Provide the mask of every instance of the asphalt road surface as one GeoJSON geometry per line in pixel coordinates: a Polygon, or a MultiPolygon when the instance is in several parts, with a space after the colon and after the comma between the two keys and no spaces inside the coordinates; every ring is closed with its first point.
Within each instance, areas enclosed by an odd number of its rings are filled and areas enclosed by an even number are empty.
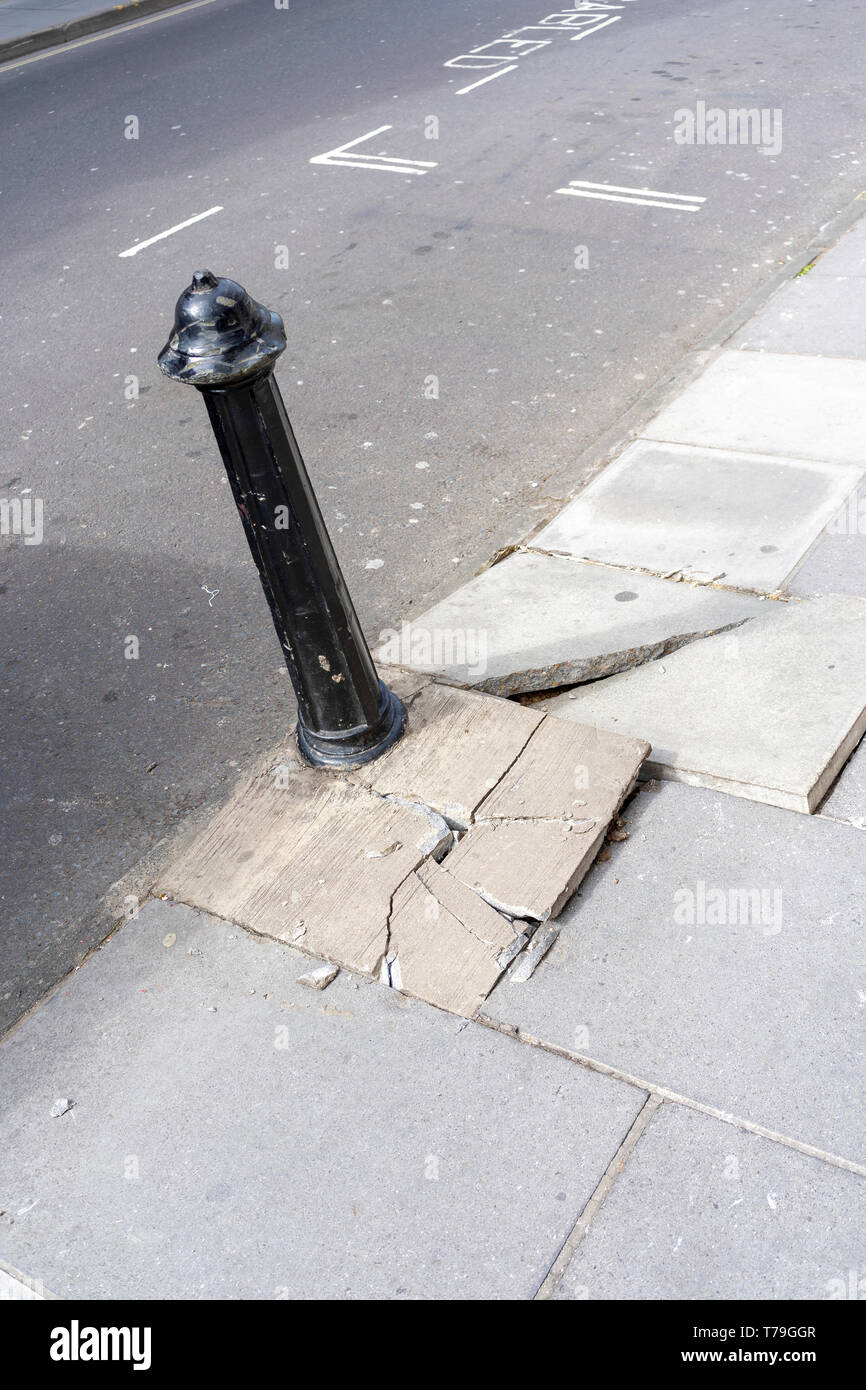
{"type": "Polygon", "coordinates": [[[104,934],[125,890],[105,894],[189,812],[223,796],[247,762],[292,727],[291,689],[199,396],[160,377],[155,359],[168,334],[176,297],[199,267],[234,277],[285,318],[289,344],[276,373],[365,627],[371,637],[421,609],[431,591],[460,582],[504,540],[519,514],[545,515],[575,484],[574,461],[685,354],[865,189],[864,3],[635,0],[546,26],[542,0],[289,0],[205,0],[154,19],[0,68],[3,434],[0,497],[42,502],[42,536],[0,535],[3,721],[1,1022],[15,1017],[104,934]],[[746,144],[679,143],[680,109],[764,110],[766,139],[746,144]]]}

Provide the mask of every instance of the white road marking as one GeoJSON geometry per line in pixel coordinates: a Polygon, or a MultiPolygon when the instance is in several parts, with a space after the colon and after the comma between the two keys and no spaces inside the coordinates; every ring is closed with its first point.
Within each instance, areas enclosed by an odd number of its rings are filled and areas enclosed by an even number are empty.
{"type": "Polygon", "coordinates": [[[34,62],[57,56],[65,52],[150,24],[177,14],[182,14],[213,2],[213,0],[193,0],[193,3],[175,7],[147,17],[121,25],[114,26],[102,32],[74,41],[59,44],[49,49],[17,60],[12,60],[0,65],[0,72],[27,65],[34,62]]]}
{"type": "Polygon", "coordinates": [[[138,243],[118,254],[121,258],[134,256],[141,250],[220,211],[224,210],[222,205],[217,205],[184,221],[152,237],[138,243]]]}
{"type": "Polygon", "coordinates": [[[618,21],[622,17],[618,15],[604,20],[594,27],[586,29],[573,36],[572,41],[577,41],[597,32],[608,25],[618,21]]]}
{"type": "Polygon", "coordinates": [[[693,195],[681,195],[650,189],[639,189],[579,180],[572,180],[568,186],[554,190],[558,193],[587,198],[666,208],[673,210],[692,212],[699,211],[706,198],[693,195]]]}
{"type": "Polygon", "coordinates": [[[309,163],[343,167],[370,168],[407,174],[425,174],[429,169],[437,167],[436,162],[403,159],[403,158],[364,154],[356,154],[349,158],[344,157],[345,152],[383,132],[393,129],[391,125],[384,125],[376,129],[328,152],[310,159],[309,163]]]}
{"type": "Polygon", "coordinates": [[[463,95],[507,72],[514,70],[519,65],[515,63],[499,69],[489,74],[478,81],[456,91],[455,95],[463,95]]]}

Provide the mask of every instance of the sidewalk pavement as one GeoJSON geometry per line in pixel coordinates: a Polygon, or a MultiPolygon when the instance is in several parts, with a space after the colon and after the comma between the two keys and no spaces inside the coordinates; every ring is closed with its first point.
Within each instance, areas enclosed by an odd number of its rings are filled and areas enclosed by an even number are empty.
{"type": "Polygon", "coordinates": [[[104,0],[0,0],[0,62],[4,62],[80,38],[185,3],[190,0],[125,0],[113,5],[107,5],[104,0]]]}
{"type": "Polygon", "coordinates": [[[862,731],[866,578],[866,222],[862,221],[808,271],[777,293],[704,370],[546,529],[392,640],[383,654],[436,673],[440,684],[411,675],[410,735],[352,783],[307,793],[289,766],[289,802],[276,802],[267,780],[289,754],[279,749],[160,876],[158,892],[0,1045],[0,1086],[9,1099],[0,1166],[0,1271],[19,1296],[301,1299],[842,1299],[866,1292],[866,1112],[864,1104],[866,759],[852,748],[862,731]],[[526,834],[530,825],[570,857],[544,899],[528,844],[490,861],[508,893],[465,862],[490,833],[526,834]],[[330,869],[316,840],[335,798],[372,846],[352,862],[386,900],[384,927],[343,865],[330,869]],[[423,970],[407,998],[397,957],[438,939],[456,942],[458,994],[437,994],[423,970]],[[485,654],[478,667],[423,660],[456,634],[485,654]],[[640,784],[626,797],[647,739],[653,745],[640,784]],[[332,873],[351,886],[322,909],[332,873]],[[344,966],[311,971],[310,950],[344,966]],[[598,777],[600,749],[616,771],[598,777]],[[533,885],[522,907],[507,896],[533,885]],[[471,759],[472,728],[484,753],[471,759]]]}

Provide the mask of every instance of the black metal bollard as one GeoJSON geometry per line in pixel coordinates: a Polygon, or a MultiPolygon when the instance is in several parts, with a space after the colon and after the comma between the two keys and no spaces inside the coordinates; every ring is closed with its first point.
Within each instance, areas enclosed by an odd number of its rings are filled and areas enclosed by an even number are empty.
{"type": "Polygon", "coordinates": [[[252,554],[256,562],[298,702],[298,743],[305,760],[315,765],[351,767],[373,760],[398,741],[404,731],[406,714],[401,701],[379,680],[272,371],[287,342],[281,317],[258,304],[235,282],[200,270],[178,300],[172,336],[158,357],[160,368],[169,378],[194,385],[203,395],[252,554]]]}

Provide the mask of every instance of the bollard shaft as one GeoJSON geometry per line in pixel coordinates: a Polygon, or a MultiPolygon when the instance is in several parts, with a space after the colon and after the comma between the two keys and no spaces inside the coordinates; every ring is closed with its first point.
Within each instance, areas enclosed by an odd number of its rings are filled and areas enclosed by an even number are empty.
{"type": "Polygon", "coordinates": [[[298,703],[298,743],[304,758],[315,765],[352,766],[377,758],[400,738],[405,724],[405,708],[378,677],[273,374],[273,364],[285,343],[281,319],[256,305],[236,283],[199,271],[178,303],[174,335],[159,358],[165,374],[192,383],[202,392],[253,558],[256,563],[298,703]]]}

